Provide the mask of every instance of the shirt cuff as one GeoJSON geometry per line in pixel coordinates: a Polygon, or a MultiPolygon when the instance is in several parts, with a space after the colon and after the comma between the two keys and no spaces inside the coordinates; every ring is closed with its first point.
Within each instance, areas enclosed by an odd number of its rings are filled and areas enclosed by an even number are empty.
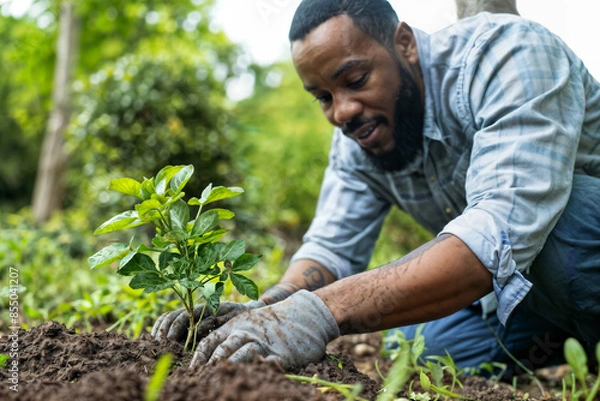
{"type": "Polygon", "coordinates": [[[497,314],[500,321],[505,324],[513,310],[524,298],[532,287],[532,283],[527,280],[517,268],[517,265],[512,256],[512,247],[507,233],[495,224],[493,218],[483,210],[472,209],[446,225],[439,235],[444,234],[451,234],[457,237],[466,244],[493,275],[493,287],[498,303],[497,314]]]}

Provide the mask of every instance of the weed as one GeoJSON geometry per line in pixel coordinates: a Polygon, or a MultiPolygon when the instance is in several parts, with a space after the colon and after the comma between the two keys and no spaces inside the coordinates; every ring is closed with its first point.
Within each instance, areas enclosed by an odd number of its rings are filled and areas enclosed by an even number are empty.
{"type": "Polygon", "coordinates": [[[392,343],[395,347],[384,350],[383,354],[389,357],[394,362],[386,378],[378,371],[384,380],[382,391],[376,401],[396,401],[396,395],[404,386],[412,375],[418,375],[420,384],[425,393],[418,393],[412,390],[413,381],[410,382],[408,392],[411,400],[419,401],[423,400],[427,401],[431,399],[431,395],[426,392],[431,390],[435,395],[433,399],[437,400],[440,396],[465,399],[460,395],[454,392],[455,387],[463,387],[457,377],[464,372],[458,368],[449,354],[445,356],[429,356],[427,361],[422,361],[422,354],[425,349],[425,340],[421,332],[424,325],[420,325],[417,330],[412,340],[407,340],[401,330],[394,330],[394,336],[385,336],[385,342],[392,343]],[[446,371],[451,377],[451,385],[448,389],[442,382],[446,371]]]}
{"type": "MultiPolygon", "coordinates": [[[[585,351],[582,345],[574,338],[568,338],[564,344],[564,352],[565,358],[572,370],[571,387],[571,396],[573,400],[578,400],[581,395],[586,396],[585,401],[592,401],[595,397],[600,387],[600,374],[595,380],[591,388],[588,387],[588,380],[589,376],[588,365],[588,359],[585,351]],[[576,390],[576,383],[580,383],[581,391],[576,390]]],[[[599,372],[600,370],[600,342],[596,346],[596,359],[599,364],[599,372]]],[[[563,394],[566,386],[563,379],[563,394]]]]}
{"type": "Polygon", "coordinates": [[[10,359],[9,355],[4,354],[0,354],[0,368],[7,369],[10,367],[7,365],[7,361],[10,359]]]}
{"type": "Polygon", "coordinates": [[[156,363],[154,371],[148,383],[145,394],[144,401],[156,401],[160,398],[160,393],[165,383],[168,376],[169,372],[173,359],[172,354],[168,353],[162,355],[156,363]]]}
{"type": "Polygon", "coordinates": [[[314,384],[322,387],[317,388],[322,392],[335,391],[344,396],[346,401],[366,401],[365,399],[358,396],[362,389],[361,383],[351,384],[336,383],[318,379],[316,374],[312,377],[299,376],[299,375],[286,374],[285,377],[292,380],[296,380],[301,382],[314,384]]]}

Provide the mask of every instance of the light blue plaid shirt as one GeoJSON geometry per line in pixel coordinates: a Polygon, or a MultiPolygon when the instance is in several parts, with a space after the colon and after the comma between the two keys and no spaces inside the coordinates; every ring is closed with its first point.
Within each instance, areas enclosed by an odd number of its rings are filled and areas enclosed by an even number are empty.
{"type": "Polygon", "coordinates": [[[574,172],[600,177],[600,85],[590,75],[580,60],[560,39],[538,24],[513,16],[482,13],[431,35],[415,30],[425,86],[424,149],[412,165],[400,172],[384,172],[371,165],[355,142],[335,130],[315,217],[304,238],[304,243],[291,260],[313,259],[331,270],[339,279],[366,269],[385,217],[391,205],[396,205],[433,233],[450,233],[464,241],[493,275],[494,293],[482,299],[484,313],[496,310],[503,323],[532,286],[521,273],[529,268],[558,219],[568,200],[574,172]]]}

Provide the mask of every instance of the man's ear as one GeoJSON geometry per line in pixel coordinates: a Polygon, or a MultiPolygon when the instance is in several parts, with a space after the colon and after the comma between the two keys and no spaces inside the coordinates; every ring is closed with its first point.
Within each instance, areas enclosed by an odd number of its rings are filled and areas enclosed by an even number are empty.
{"type": "Polygon", "coordinates": [[[419,59],[416,40],[412,30],[409,25],[404,22],[401,22],[396,29],[394,40],[394,49],[401,60],[403,59],[413,65],[418,63],[419,59]]]}

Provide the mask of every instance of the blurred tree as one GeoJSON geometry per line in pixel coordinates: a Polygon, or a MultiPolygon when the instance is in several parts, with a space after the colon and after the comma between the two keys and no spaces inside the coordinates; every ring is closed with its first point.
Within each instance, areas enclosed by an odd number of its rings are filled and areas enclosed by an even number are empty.
{"type": "Polygon", "coordinates": [[[64,137],[64,132],[69,121],[71,108],[70,93],[73,69],[75,62],[78,46],[77,40],[79,32],[79,22],[74,13],[74,7],[70,1],[63,1],[61,7],[59,36],[57,42],[57,59],[54,74],[52,98],[53,108],[48,123],[39,160],[33,195],[32,213],[35,221],[39,223],[47,221],[52,213],[62,206],[63,184],[63,175],[66,156],[63,149],[64,137]]]}
{"type": "Polygon", "coordinates": [[[0,15],[0,39],[2,43],[2,50],[0,54],[0,93],[2,101],[0,103],[0,147],[3,151],[3,159],[0,165],[0,207],[5,211],[22,207],[30,202],[36,170],[38,154],[46,123],[52,84],[52,66],[54,62],[54,33],[50,30],[44,32],[32,19],[24,18],[18,19],[13,17],[0,15]]]}
{"type": "MultiPolygon", "coordinates": [[[[76,108],[68,130],[67,147],[69,153],[66,202],[73,206],[80,194],[80,184],[85,182],[84,190],[90,186],[89,178],[108,179],[96,175],[104,173],[121,174],[126,166],[133,166],[147,175],[155,173],[157,164],[188,161],[195,151],[194,162],[203,161],[202,170],[207,170],[206,177],[223,177],[235,169],[223,155],[229,146],[227,101],[224,87],[227,79],[243,71],[237,67],[240,51],[209,21],[213,0],[173,0],[167,3],[150,0],[81,0],[75,3],[75,13],[81,21],[79,61],[75,69],[76,108]],[[98,142],[105,141],[101,148],[110,156],[89,155],[91,149],[99,150],[98,142]],[[99,128],[107,119],[111,121],[110,129],[103,131],[99,128]],[[205,161],[213,156],[222,158],[210,166],[205,161]],[[90,137],[95,137],[94,147],[89,144],[90,137]],[[147,163],[155,151],[154,163],[147,163]],[[101,95],[94,97],[92,90],[98,90],[101,95]]],[[[5,38],[1,59],[6,62],[0,68],[6,75],[0,77],[0,91],[8,94],[8,102],[0,107],[1,145],[11,149],[22,149],[22,154],[37,155],[51,106],[51,79],[55,64],[55,46],[59,0],[36,0],[28,13],[19,18],[0,16],[0,37],[5,38]]],[[[10,198],[15,209],[24,206],[25,193],[30,196],[37,158],[15,157],[11,165],[4,164],[0,170],[0,202],[4,208],[10,198]]],[[[132,169],[127,174],[139,174],[132,169]]]]}

